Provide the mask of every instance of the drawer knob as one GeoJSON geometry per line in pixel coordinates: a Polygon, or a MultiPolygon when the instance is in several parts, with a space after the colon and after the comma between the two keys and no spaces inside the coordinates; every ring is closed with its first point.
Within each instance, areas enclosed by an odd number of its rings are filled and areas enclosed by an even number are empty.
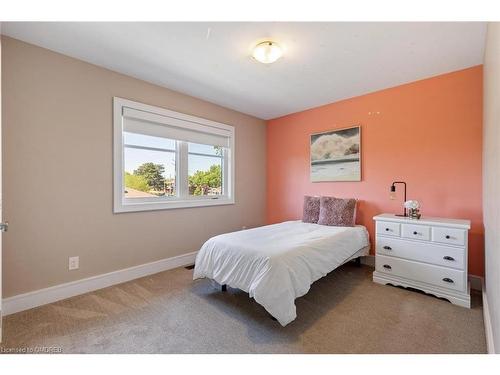
{"type": "Polygon", "coordinates": [[[445,282],[450,283],[454,283],[454,281],[452,279],[448,278],[443,278],[442,280],[445,282]]]}
{"type": "Polygon", "coordinates": [[[413,234],[416,235],[419,233],[416,231],[414,231],[413,234]]]}
{"type": "Polygon", "coordinates": [[[387,250],[391,250],[393,249],[389,246],[384,246],[383,249],[387,250]]]}
{"type": "Polygon", "coordinates": [[[389,228],[385,228],[386,232],[387,231],[391,230],[389,228]]]}
{"type": "Polygon", "coordinates": [[[449,256],[444,256],[443,258],[444,260],[453,261],[455,260],[453,257],[449,256]]]}
{"type": "Polygon", "coordinates": [[[445,237],[446,239],[450,239],[450,235],[446,235],[445,237]]]}
{"type": "Polygon", "coordinates": [[[382,266],[386,269],[390,269],[389,270],[393,268],[389,265],[385,264],[382,266]]]}

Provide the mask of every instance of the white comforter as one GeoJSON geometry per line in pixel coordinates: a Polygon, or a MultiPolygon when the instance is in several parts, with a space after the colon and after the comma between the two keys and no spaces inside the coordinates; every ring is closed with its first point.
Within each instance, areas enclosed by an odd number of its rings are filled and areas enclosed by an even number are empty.
{"type": "Polygon", "coordinates": [[[368,234],[364,226],[348,227],[336,227],[305,223],[298,221],[291,221],[215,236],[208,240],[201,248],[196,259],[193,279],[205,277],[244,291],[248,293],[284,326],[296,318],[295,299],[307,293],[312,283],[327,274],[352,257],[355,253],[369,245],[368,234]]]}

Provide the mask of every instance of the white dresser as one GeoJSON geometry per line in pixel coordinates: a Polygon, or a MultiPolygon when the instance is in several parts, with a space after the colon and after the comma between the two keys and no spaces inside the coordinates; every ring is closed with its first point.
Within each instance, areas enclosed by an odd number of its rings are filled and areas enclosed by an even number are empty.
{"type": "Polygon", "coordinates": [[[470,221],[462,220],[424,217],[418,220],[411,219],[390,214],[382,214],[374,217],[376,228],[376,247],[375,270],[373,274],[373,281],[382,284],[390,284],[415,288],[446,299],[455,304],[466,307],[470,307],[470,289],[467,276],[468,234],[470,227],[470,221]]]}

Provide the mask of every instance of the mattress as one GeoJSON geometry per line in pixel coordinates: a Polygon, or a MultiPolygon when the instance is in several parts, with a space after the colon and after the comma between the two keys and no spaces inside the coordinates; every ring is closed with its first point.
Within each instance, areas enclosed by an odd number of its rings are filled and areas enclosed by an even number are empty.
{"type": "Polygon", "coordinates": [[[357,254],[363,255],[367,253],[369,246],[369,238],[365,226],[345,227],[328,226],[295,221],[281,223],[215,236],[206,241],[198,253],[196,258],[193,279],[210,278],[220,283],[245,291],[261,305],[284,326],[296,318],[295,299],[307,293],[312,283],[330,272],[357,254]]]}

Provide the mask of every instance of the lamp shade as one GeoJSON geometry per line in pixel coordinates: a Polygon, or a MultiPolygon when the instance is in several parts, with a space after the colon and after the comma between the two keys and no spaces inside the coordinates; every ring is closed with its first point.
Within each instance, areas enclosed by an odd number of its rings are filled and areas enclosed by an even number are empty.
{"type": "Polygon", "coordinates": [[[391,200],[395,200],[396,198],[396,190],[395,185],[391,185],[390,189],[390,193],[389,197],[391,200]]]}

